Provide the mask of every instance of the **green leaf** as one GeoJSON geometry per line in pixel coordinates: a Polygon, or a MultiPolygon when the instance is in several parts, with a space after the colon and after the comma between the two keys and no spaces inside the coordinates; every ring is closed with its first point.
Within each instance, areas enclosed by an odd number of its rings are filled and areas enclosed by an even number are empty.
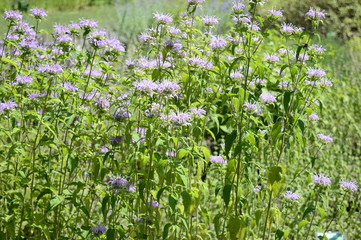
{"type": "Polygon", "coordinates": [[[306,210],[305,210],[303,214],[302,219],[304,219],[307,215],[315,210],[315,207],[311,205],[309,206],[308,206],[306,210]]]}
{"type": "Polygon", "coordinates": [[[222,195],[225,205],[228,206],[230,199],[230,195],[232,186],[230,185],[225,185],[223,189],[223,195],[222,195]]]}
{"type": "Polygon", "coordinates": [[[299,56],[301,51],[303,47],[304,46],[299,46],[297,47],[296,56],[296,61],[300,60],[299,59],[299,56]]]}
{"type": "Polygon", "coordinates": [[[277,228],[275,235],[275,239],[277,240],[281,240],[284,235],[284,232],[282,230],[278,229],[277,228]]]}
{"type": "Polygon", "coordinates": [[[246,235],[247,226],[247,222],[245,221],[244,217],[233,216],[229,219],[228,224],[228,228],[230,239],[231,240],[241,240],[245,239],[246,235]]]}
{"type": "Polygon", "coordinates": [[[286,113],[287,113],[289,108],[289,104],[291,97],[292,92],[290,91],[286,91],[284,95],[283,102],[284,108],[286,113]]]}
{"type": "Polygon", "coordinates": [[[282,165],[278,165],[280,166],[274,166],[269,169],[268,176],[268,182],[272,191],[272,194],[274,197],[278,195],[278,194],[281,190],[285,181],[285,167],[282,165]]]}
{"type": "Polygon", "coordinates": [[[191,202],[191,195],[186,191],[184,191],[180,194],[182,195],[184,210],[187,214],[188,213],[190,212],[191,202]]]}
{"type": "Polygon", "coordinates": [[[56,196],[52,199],[50,201],[50,206],[52,210],[54,208],[63,202],[64,201],[64,197],[58,195],[56,196]]]}
{"type": "Polygon", "coordinates": [[[300,231],[300,229],[304,226],[310,222],[306,220],[301,220],[303,221],[299,222],[298,227],[298,231],[300,231]]]}
{"type": "Polygon", "coordinates": [[[298,119],[298,125],[300,128],[302,132],[303,134],[304,132],[305,126],[304,122],[300,119],[298,119]]]}
{"type": "Polygon", "coordinates": [[[227,134],[226,138],[225,139],[225,151],[227,156],[229,156],[229,152],[237,136],[237,131],[235,130],[233,130],[231,134],[227,134]]]}
{"type": "Polygon", "coordinates": [[[163,239],[163,240],[167,239],[169,231],[169,228],[173,225],[170,223],[168,223],[164,226],[163,231],[163,235],[162,233],[163,239]]]}

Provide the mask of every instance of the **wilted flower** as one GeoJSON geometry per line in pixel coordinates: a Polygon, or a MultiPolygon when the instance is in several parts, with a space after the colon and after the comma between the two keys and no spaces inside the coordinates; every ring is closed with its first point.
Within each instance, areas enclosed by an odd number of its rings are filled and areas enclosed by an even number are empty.
{"type": "Polygon", "coordinates": [[[312,181],[316,184],[320,185],[327,186],[331,184],[331,182],[330,178],[326,177],[322,174],[317,174],[312,176],[312,181]]]}
{"type": "Polygon", "coordinates": [[[206,0],[187,0],[187,2],[191,5],[196,5],[204,2],[206,0]]]}
{"type": "Polygon", "coordinates": [[[210,161],[216,163],[227,164],[227,159],[226,161],[223,157],[219,156],[215,156],[211,155],[210,157],[210,161]]]}
{"type": "Polygon", "coordinates": [[[341,181],[340,184],[341,187],[351,191],[353,192],[358,190],[358,186],[355,182],[349,181],[341,181]]]}
{"type": "Polygon", "coordinates": [[[263,92],[260,96],[260,100],[265,103],[272,103],[277,101],[275,96],[271,93],[267,92],[263,92]]]}
{"type": "Polygon", "coordinates": [[[298,194],[294,193],[291,191],[287,191],[284,193],[284,197],[292,202],[297,202],[297,201],[300,197],[298,194]]]}
{"type": "Polygon", "coordinates": [[[94,227],[91,227],[90,230],[94,233],[92,234],[99,235],[104,234],[106,231],[107,230],[105,226],[100,224],[94,227]]]}

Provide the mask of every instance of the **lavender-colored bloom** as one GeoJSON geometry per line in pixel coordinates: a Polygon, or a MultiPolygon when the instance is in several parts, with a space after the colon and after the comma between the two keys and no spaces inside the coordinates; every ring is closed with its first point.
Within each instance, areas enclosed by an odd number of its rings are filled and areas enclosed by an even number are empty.
{"type": "Polygon", "coordinates": [[[98,26],[97,22],[93,20],[90,19],[86,19],[82,18],[81,20],[80,18],[79,24],[80,28],[86,31],[91,31],[93,29],[97,28],[98,26]]]}
{"type": "Polygon", "coordinates": [[[158,85],[154,82],[151,80],[144,79],[144,80],[137,81],[133,83],[133,86],[137,88],[138,90],[142,92],[151,93],[157,89],[158,87],[158,85]]]}
{"type": "Polygon", "coordinates": [[[84,75],[87,76],[91,75],[91,76],[96,78],[100,78],[102,77],[102,73],[99,71],[95,69],[92,69],[90,72],[90,69],[85,69],[84,71],[84,75]]]}
{"type": "Polygon", "coordinates": [[[199,68],[205,69],[209,69],[213,68],[213,63],[211,62],[207,62],[206,60],[196,57],[191,57],[193,58],[189,58],[189,64],[194,67],[199,68]]]}
{"type": "Polygon", "coordinates": [[[278,52],[282,54],[286,54],[287,52],[287,50],[283,48],[279,49],[278,52]]]}
{"type": "Polygon", "coordinates": [[[8,10],[10,11],[5,11],[5,14],[4,19],[14,22],[20,21],[22,19],[22,15],[20,11],[14,10],[8,10]]]}
{"type": "Polygon", "coordinates": [[[236,71],[232,71],[230,74],[230,78],[235,79],[241,79],[245,76],[240,72],[236,71]]]}
{"type": "Polygon", "coordinates": [[[163,206],[158,202],[154,200],[153,200],[147,204],[151,205],[150,206],[157,208],[158,208],[163,206]]]}
{"type": "Polygon", "coordinates": [[[171,113],[168,117],[164,117],[168,120],[178,125],[188,125],[190,124],[191,116],[187,113],[182,112],[178,111],[176,114],[175,112],[171,113]]]}
{"type": "MultiPolygon", "coordinates": [[[[305,61],[309,60],[309,56],[305,53],[301,53],[298,57],[298,61],[305,61]]],[[[297,58],[296,54],[293,54],[291,57],[291,58],[296,60],[296,56],[297,58]]]]}
{"type": "Polygon", "coordinates": [[[216,163],[227,164],[227,160],[226,160],[222,157],[221,156],[217,156],[211,155],[210,157],[210,161],[216,163]]]}
{"type": "Polygon", "coordinates": [[[100,225],[94,226],[96,227],[91,227],[90,229],[93,233],[93,234],[97,235],[101,235],[105,233],[107,229],[104,225],[98,224],[100,225]]]}
{"type": "Polygon", "coordinates": [[[295,26],[293,24],[289,23],[283,23],[281,26],[281,32],[285,33],[290,34],[294,33],[295,29],[295,26]]]}
{"type": "MultiPolygon", "coordinates": [[[[249,30],[258,31],[262,28],[260,28],[258,23],[253,23],[255,22],[248,24],[247,23],[247,27],[249,30]]],[[[258,38],[255,40],[253,41],[258,41],[258,38]]]]}
{"type": "Polygon", "coordinates": [[[284,82],[280,82],[278,85],[279,88],[284,89],[288,89],[292,87],[290,86],[292,86],[290,82],[282,81],[284,82]]]}
{"type": "Polygon", "coordinates": [[[309,68],[307,72],[308,77],[312,78],[312,77],[316,78],[320,78],[326,76],[326,74],[324,70],[319,68],[318,69],[314,68],[309,68]]]}
{"type": "Polygon", "coordinates": [[[40,20],[46,18],[48,16],[46,11],[43,9],[38,8],[34,8],[30,10],[30,14],[34,16],[36,20],[37,19],[40,20]]]}
{"type": "Polygon", "coordinates": [[[353,192],[358,190],[358,186],[355,182],[351,181],[341,181],[340,184],[341,187],[347,189],[345,190],[349,190],[353,192]]]}
{"type": "Polygon", "coordinates": [[[206,112],[206,111],[200,108],[190,108],[189,110],[192,116],[197,116],[195,117],[203,118],[205,116],[206,112]]]}
{"type": "Polygon", "coordinates": [[[315,174],[317,175],[313,175],[312,178],[311,178],[314,183],[318,185],[327,186],[331,184],[331,182],[330,178],[327,177],[322,174],[315,174]]]}
{"type": "Polygon", "coordinates": [[[265,60],[272,62],[276,62],[280,60],[279,57],[278,57],[275,55],[265,54],[264,59],[265,57],[265,60]]]}
{"type": "Polygon", "coordinates": [[[36,40],[32,38],[24,37],[26,38],[24,38],[18,43],[19,45],[20,46],[27,50],[32,49],[36,49],[38,46],[38,44],[36,40]]]}
{"type": "Polygon", "coordinates": [[[68,23],[68,28],[70,32],[70,33],[74,34],[79,32],[80,30],[80,25],[76,23],[70,23],[69,25],[68,23]]]}
{"type": "Polygon", "coordinates": [[[333,138],[329,135],[327,136],[322,133],[320,133],[316,135],[318,138],[324,142],[328,143],[333,142],[333,138]]]}
{"type": "Polygon", "coordinates": [[[207,26],[211,26],[215,25],[219,23],[218,18],[210,16],[205,16],[201,18],[202,22],[207,26]]]}
{"type": "Polygon", "coordinates": [[[312,113],[309,117],[310,120],[314,121],[318,121],[319,120],[319,116],[315,113],[312,113]]]}
{"type": "Polygon", "coordinates": [[[33,92],[35,93],[30,93],[28,94],[28,98],[31,100],[33,100],[37,98],[42,96],[42,94],[38,92],[33,92]]]}
{"type": "Polygon", "coordinates": [[[17,79],[15,79],[18,84],[30,84],[33,80],[31,76],[20,75],[15,78],[17,79]]]}
{"type": "Polygon", "coordinates": [[[113,39],[106,39],[106,43],[108,48],[113,52],[118,54],[124,52],[125,52],[125,48],[123,44],[117,39],[111,38],[113,39]]]}
{"type": "Polygon", "coordinates": [[[269,13],[271,17],[276,19],[283,16],[283,14],[282,10],[278,10],[272,9],[267,12],[269,13]]]}
{"type": "Polygon", "coordinates": [[[320,54],[326,51],[326,49],[324,47],[317,44],[312,44],[314,45],[311,45],[309,49],[314,51],[316,53],[320,54]]]}
{"type": "Polygon", "coordinates": [[[154,14],[153,18],[157,20],[158,24],[163,25],[169,24],[173,22],[173,19],[171,15],[169,14],[154,13],[154,14]]]}
{"type": "Polygon", "coordinates": [[[65,34],[58,36],[56,39],[57,42],[64,44],[68,44],[72,42],[72,38],[68,35],[66,34],[65,34]]]}
{"type": "Polygon", "coordinates": [[[250,18],[247,17],[242,15],[235,15],[234,17],[233,15],[232,21],[236,24],[241,24],[239,25],[246,24],[250,24],[251,22],[250,18]]]}
{"type": "Polygon", "coordinates": [[[138,38],[140,38],[138,39],[142,42],[150,42],[156,39],[153,37],[148,33],[141,33],[138,38]]]}
{"type": "Polygon", "coordinates": [[[246,111],[252,112],[256,112],[257,110],[257,106],[258,105],[247,102],[244,102],[243,107],[246,111]]]}
{"type": "Polygon", "coordinates": [[[40,66],[39,65],[38,70],[39,72],[50,73],[50,74],[63,73],[63,71],[62,67],[58,64],[48,64],[40,66]]]}
{"type": "Polygon", "coordinates": [[[78,89],[77,85],[73,84],[69,82],[65,82],[64,84],[63,82],[63,88],[70,91],[77,91],[78,89]]]}
{"type": "Polygon", "coordinates": [[[260,96],[260,100],[265,103],[270,103],[277,102],[276,97],[271,93],[267,92],[263,92],[260,96]]]}
{"type": "Polygon", "coordinates": [[[325,86],[329,86],[327,87],[333,86],[333,85],[332,81],[326,78],[327,79],[322,79],[318,81],[318,84],[325,86]]]}
{"type": "Polygon", "coordinates": [[[182,32],[180,29],[176,28],[171,26],[171,28],[170,26],[167,30],[169,34],[174,36],[175,35],[183,33],[182,32]]]}
{"type": "Polygon", "coordinates": [[[212,36],[211,40],[210,38],[210,42],[209,44],[211,48],[216,49],[220,49],[224,48],[227,44],[227,41],[223,38],[219,36],[212,36]]]}
{"type": "Polygon", "coordinates": [[[152,117],[157,116],[160,114],[162,108],[163,108],[160,104],[156,103],[152,103],[151,107],[144,112],[144,115],[148,117],[152,117]]]}
{"type": "Polygon", "coordinates": [[[313,20],[321,20],[325,18],[326,16],[325,12],[324,10],[320,11],[318,11],[315,9],[311,7],[307,13],[305,15],[309,18],[313,20]]]}
{"type": "Polygon", "coordinates": [[[232,11],[236,14],[238,14],[242,13],[245,7],[246,6],[242,3],[238,2],[234,2],[232,7],[232,11]]]}
{"type": "Polygon", "coordinates": [[[165,80],[158,84],[158,87],[157,85],[156,90],[160,93],[170,94],[174,94],[175,92],[180,90],[180,88],[179,84],[173,81],[165,80]]]}
{"type": "Polygon", "coordinates": [[[176,157],[176,153],[173,151],[167,150],[165,154],[166,156],[171,157],[176,157]]]}
{"type": "Polygon", "coordinates": [[[253,190],[256,194],[257,193],[262,189],[262,186],[260,185],[258,185],[254,187],[253,190]]]}
{"type": "Polygon", "coordinates": [[[110,103],[109,100],[105,99],[107,98],[100,97],[95,103],[96,106],[103,108],[108,108],[110,107],[110,103]]]}
{"type": "Polygon", "coordinates": [[[294,193],[291,191],[287,191],[284,193],[284,197],[292,202],[297,202],[297,201],[300,197],[298,194],[294,193]]]}
{"type": "Polygon", "coordinates": [[[5,109],[6,110],[11,110],[18,106],[15,102],[11,101],[7,101],[9,102],[0,103],[0,113],[3,113],[5,109]]]}
{"type": "Polygon", "coordinates": [[[57,35],[61,35],[70,33],[70,32],[67,26],[56,24],[52,27],[54,28],[54,33],[57,35]]]}
{"type": "Polygon", "coordinates": [[[130,192],[135,191],[135,187],[131,184],[124,178],[120,176],[115,176],[110,178],[109,178],[106,183],[114,190],[125,190],[130,192]]]}
{"type": "Polygon", "coordinates": [[[109,152],[109,149],[107,147],[103,146],[100,148],[100,152],[105,153],[109,152]]]}

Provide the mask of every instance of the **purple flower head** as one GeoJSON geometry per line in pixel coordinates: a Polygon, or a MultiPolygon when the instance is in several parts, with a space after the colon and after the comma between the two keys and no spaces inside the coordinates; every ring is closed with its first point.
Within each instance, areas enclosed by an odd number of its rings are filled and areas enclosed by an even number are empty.
{"type": "Polygon", "coordinates": [[[257,193],[262,189],[262,186],[260,185],[258,185],[254,187],[253,190],[256,194],[257,193]]]}
{"type": "Polygon", "coordinates": [[[156,90],[160,93],[170,94],[174,94],[176,92],[180,90],[180,88],[179,84],[173,81],[165,80],[158,84],[158,87],[157,85],[156,90]]]}
{"type": "Polygon", "coordinates": [[[207,26],[210,26],[217,25],[219,22],[218,18],[210,16],[205,16],[201,18],[202,22],[207,26]]]}
{"type": "Polygon", "coordinates": [[[72,38],[68,35],[66,34],[65,34],[58,36],[56,39],[56,41],[60,43],[61,44],[70,44],[72,42],[72,38]]]}
{"type": "Polygon", "coordinates": [[[18,84],[30,84],[33,80],[31,76],[21,75],[20,75],[15,78],[17,79],[15,79],[18,84]]]}
{"type": "Polygon", "coordinates": [[[67,26],[56,24],[52,27],[54,28],[54,33],[57,35],[62,35],[70,33],[70,32],[67,26]]]}
{"type": "Polygon", "coordinates": [[[227,41],[223,38],[220,36],[212,36],[212,38],[210,40],[209,46],[214,49],[221,49],[225,47],[226,45],[227,47],[227,41]]]}
{"type": "Polygon", "coordinates": [[[282,81],[284,82],[280,82],[278,85],[279,88],[284,89],[290,89],[292,86],[290,82],[282,81]]]}
{"type": "Polygon", "coordinates": [[[239,14],[243,12],[245,7],[245,5],[243,3],[239,2],[234,2],[232,7],[232,11],[236,14],[239,14]]]}
{"type": "Polygon", "coordinates": [[[354,192],[358,190],[358,186],[355,182],[351,181],[341,181],[340,184],[341,187],[347,190],[354,192]]]}
{"type": "Polygon", "coordinates": [[[127,118],[129,118],[133,115],[131,113],[125,110],[121,110],[123,109],[119,110],[113,115],[115,119],[115,120],[119,120],[119,121],[123,120],[127,118]]]}
{"type": "Polygon", "coordinates": [[[166,156],[171,157],[176,157],[176,153],[173,151],[167,150],[165,154],[166,156]]]}
{"type": "Polygon", "coordinates": [[[80,25],[76,23],[70,23],[69,25],[68,23],[68,28],[70,32],[70,33],[75,34],[79,32],[80,30],[80,25]]]}
{"type": "Polygon", "coordinates": [[[82,18],[81,20],[80,18],[79,24],[80,28],[88,32],[98,27],[98,25],[96,21],[90,19],[86,19],[82,18]]]}
{"type": "Polygon", "coordinates": [[[3,113],[5,109],[6,110],[11,110],[18,106],[15,102],[11,101],[7,101],[9,102],[0,103],[0,113],[3,113]]]}
{"type": "Polygon", "coordinates": [[[170,26],[167,30],[169,34],[174,36],[178,34],[180,34],[183,32],[179,29],[177,28],[171,26],[171,28],[170,26]]]}
{"type": "Polygon", "coordinates": [[[125,48],[123,44],[117,39],[112,38],[110,39],[106,39],[106,45],[110,52],[118,54],[125,52],[125,48]]]}
{"type": "Polygon", "coordinates": [[[251,112],[256,112],[257,110],[257,106],[258,105],[247,102],[244,102],[243,107],[246,111],[251,112]]]}
{"type": "Polygon", "coordinates": [[[151,42],[156,39],[148,33],[141,33],[138,38],[140,40],[138,41],[145,42],[151,42]]]}
{"type": "MultiPolygon", "coordinates": [[[[260,28],[258,23],[253,23],[255,22],[248,24],[247,23],[247,27],[249,30],[258,31],[262,28],[260,28]]],[[[258,37],[257,39],[254,41],[258,41],[258,37]]]]}
{"type": "Polygon", "coordinates": [[[294,33],[295,30],[295,26],[293,24],[289,23],[283,23],[281,26],[281,32],[286,34],[290,34],[294,33]]]}
{"type": "Polygon", "coordinates": [[[179,112],[173,112],[168,116],[163,116],[163,119],[168,120],[172,122],[177,125],[190,125],[191,116],[190,114],[178,111],[179,112]]]}
{"type": "Polygon", "coordinates": [[[329,135],[328,136],[323,134],[324,133],[320,133],[316,135],[318,138],[324,142],[328,143],[333,142],[333,138],[329,135]]]}
{"type": "Polygon", "coordinates": [[[326,49],[322,46],[316,44],[312,44],[314,45],[311,45],[309,49],[313,51],[318,54],[320,54],[326,51],[326,49]]]}
{"type": "Polygon", "coordinates": [[[213,63],[211,62],[207,62],[206,60],[196,57],[191,57],[193,58],[189,58],[189,63],[192,67],[205,69],[209,69],[213,68],[213,63]]]}
{"type": "Polygon", "coordinates": [[[120,176],[114,176],[109,178],[106,183],[114,190],[122,190],[131,191],[135,191],[135,187],[131,184],[124,178],[120,176]]]}
{"type": "Polygon", "coordinates": [[[320,68],[309,68],[307,72],[308,77],[311,78],[321,78],[325,76],[326,76],[326,74],[324,70],[320,68]]]}
{"type": "Polygon", "coordinates": [[[46,11],[43,9],[38,8],[34,8],[30,10],[30,14],[33,16],[35,17],[33,18],[40,20],[45,18],[49,15],[47,15],[47,11],[46,11]]]}
{"type": "Polygon", "coordinates": [[[63,82],[63,88],[70,91],[77,91],[78,89],[77,85],[73,84],[69,82],[65,82],[64,84],[63,82]]]}
{"type": "Polygon", "coordinates": [[[154,13],[154,14],[153,18],[157,20],[158,24],[162,25],[166,25],[172,23],[173,21],[173,19],[171,15],[169,14],[154,13]]]}
{"type": "Polygon", "coordinates": [[[261,102],[268,103],[278,102],[277,101],[277,100],[275,96],[271,93],[267,92],[263,92],[260,96],[260,98],[261,102]]]}
{"type": "Polygon", "coordinates": [[[283,14],[282,10],[278,10],[272,9],[268,11],[269,14],[272,19],[278,19],[278,18],[283,16],[283,14]]]}
{"type": "Polygon", "coordinates": [[[226,161],[223,157],[219,156],[215,156],[211,155],[210,157],[210,161],[216,163],[227,164],[227,159],[226,161]]]}
{"type": "Polygon", "coordinates": [[[42,65],[38,67],[38,71],[40,72],[52,74],[63,73],[63,71],[62,67],[58,64],[45,64],[47,65],[42,65]]]}
{"type": "Polygon", "coordinates": [[[314,183],[318,185],[327,186],[331,184],[331,182],[330,178],[327,177],[322,174],[315,174],[317,175],[313,175],[312,178],[311,178],[314,183]]]}
{"type": "Polygon", "coordinates": [[[12,22],[17,22],[21,20],[22,19],[22,15],[20,11],[14,10],[8,10],[10,11],[5,11],[5,14],[4,19],[8,20],[12,22]]]}
{"type": "Polygon", "coordinates": [[[190,108],[189,110],[192,116],[199,117],[199,118],[203,118],[205,116],[206,112],[206,111],[200,108],[190,108]]]}
{"type": "Polygon", "coordinates": [[[107,147],[103,146],[100,148],[100,152],[105,153],[109,152],[109,149],[107,147]]]}
{"type": "Polygon", "coordinates": [[[98,224],[100,225],[94,226],[96,227],[91,227],[90,229],[93,233],[95,235],[101,235],[105,233],[107,229],[104,225],[98,224]]]}
{"type": "Polygon", "coordinates": [[[275,55],[265,54],[265,56],[264,57],[266,61],[272,62],[276,62],[280,60],[279,57],[278,57],[275,55]]]}
{"type": "Polygon", "coordinates": [[[310,114],[309,119],[313,121],[318,121],[319,120],[319,116],[315,113],[311,113],[313,114],[310,114]]]}
{"type": "Polygon", "coordinates": [[[28,94],[28,98],[31,100],[35,100],[37,98],[42,96],[42,94],[38,92],[33,92],[35,93],[30,93],[28,94]]]}
{"type": "Polygon", "coordinates": [[[325,18],[326,16],[325,12],[324,10],[320,11],[318,11],[315,9],[311,7],[307,13],[305,14],[309,19],[314,20],[321,20],[325,18]]]}
{"type": "Polygon", "coordinates": [[[241,79],[245,76],[240,72],[236,71],[232,71],[230,74],[230,78],[235,79],[241,79]]]}
{"type": "Polygon", "coordinates": [[[151,80],[144,79],[144,80],[137,81],[133,83],[133,86],[139,90],[139,91],[147,93],[151,93],[157,89],[158,88],[158,84],[157,84],[151,80]]]}
{"type": "Polygon", "coordinates": [[[100,97],[95,103],[95,105],[101,108],[108,108],[110,107],[110,103],[109,100],[105,99],[107,98],[100,97]]]}
{"type": "Polygon", "coordinates": [[[163,206],[158,202],[154,200],[153,200],[147,204],[151,205],[150,206],[157,208],[158,208],[163,206]]]}
{"type": "Polygon", "coordinates": [[[288,200],[292,202],[298,202],[298,200],[300,197],[298,194],[294,193],[291,191],[287,191],[284,193],[284,197],[288,200]]]}

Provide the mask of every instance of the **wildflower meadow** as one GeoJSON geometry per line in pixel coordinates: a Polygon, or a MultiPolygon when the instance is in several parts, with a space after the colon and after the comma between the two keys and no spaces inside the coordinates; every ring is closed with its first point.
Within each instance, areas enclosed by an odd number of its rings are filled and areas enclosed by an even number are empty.
{"type": "Polygon", "coordinates": [[[322,43],[318,30],[326,21],[327,12],[312,7],[304,15],[305,27],[283,21],[283,11],[276,9],[262,11],[263,0],[235,2],[229,10],[229,31],[223,32],[216,28],[223,20],[214,16],[198,15],[205,0],[183,0],[185,12],[178,16],[155,11],[152,26],[140,34],[133,53],[127,54],[127,46],[92,19],[81,18],[67,25],[55,24],[51,33],[41,28],[49,13],[41,8],[30,8],[27,19],[32,18],[32,23],[25,21],[25,13],[8,9],[3,15],[6,25],[0,48],[0,239],[46,239],[50,240],[81,239],[167,239],[171,240],[242,239],[327,239],[326,232],[339,232],[349,239],[360,239],[361,231],[359,176],[360,164],[334,154],[343,141],[333,135],[337,128],[324,113],[333,103],[332,93],[337,76],[323,61],[329,50],[322,43]]]}

